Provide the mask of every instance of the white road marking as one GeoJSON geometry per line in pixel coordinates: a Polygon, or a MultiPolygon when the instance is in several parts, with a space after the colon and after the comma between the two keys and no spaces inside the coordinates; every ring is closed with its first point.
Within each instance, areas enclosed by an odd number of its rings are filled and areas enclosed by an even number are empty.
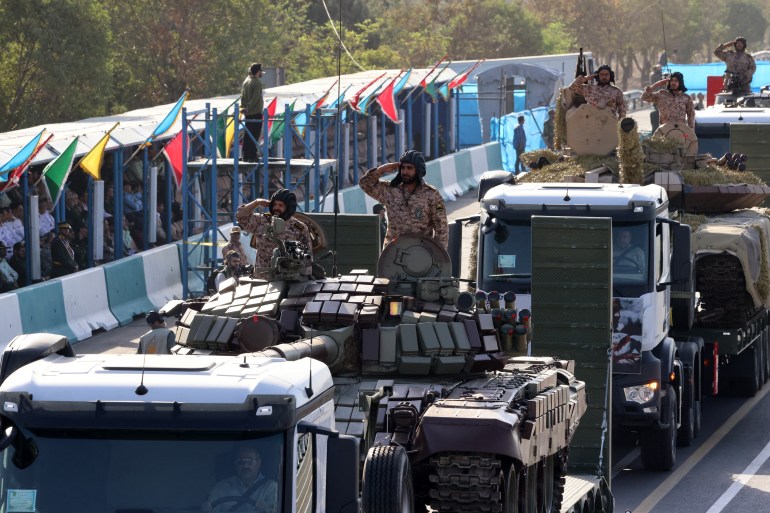
{"type": "Polygon", "coordinates": [[[738,475],[736,480],[720,497],[706,513],[720,513],[727,505],[749,481],[766,461],[770,458],[770,441],[752,462],[744,469],[742,473],[738,475]]]}
{"type": "Polygon", "coordinates": [[[770,386],[766,386],[740,408],[707,440],[686,460],[673,471],[669,477],[647,496],[645,500],[640,503],[638,507],[632,509],[634,513],[649,513],[667,494],[671,492],[686,475],[730,432],[734,429],[737,424],[770,392],[770,386]]]}

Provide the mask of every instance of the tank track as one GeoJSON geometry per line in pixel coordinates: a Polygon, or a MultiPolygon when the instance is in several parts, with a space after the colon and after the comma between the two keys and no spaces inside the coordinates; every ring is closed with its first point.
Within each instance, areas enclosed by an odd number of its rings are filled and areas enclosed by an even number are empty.
{"type": "MultiPolygon", "coordinates": [[[[503,464],[499,457],[486,454],[465,453],[443,454],[429,459],[434,471],[429,477],[432,486],[429,492],[431,509],[444,513],[498,513],[503,511],[503,464]]],[[[552,511],[560,511],[565,488],[568,449],[564,449],[554,456],[554,470],[552,511]]],[[[527,470],[533,471],[534,467],[527,470]]]]}
{"type": "Polygon", "coordinates": [[[430,491],[430,505],[432,509],[444,513],[472,513],[476,512],[495,513],[502,511],[502,464],[499,458],[488,454],[460,453],[456,454],[443,454],[430,459],[435,473],[430,474],[429,479],[432,485],[430,491]]]}
{"type": "Polygon", "coordinates": [[[746,323],[755,311],[752,298],[746,289],[745,278],[740,262],[736,257],[724,254],[706,256],[699,259],[696,265],[696,289],[700,294],[700,311],[696,312],[696,325],[707,328],[727,328],[746,323]]]}

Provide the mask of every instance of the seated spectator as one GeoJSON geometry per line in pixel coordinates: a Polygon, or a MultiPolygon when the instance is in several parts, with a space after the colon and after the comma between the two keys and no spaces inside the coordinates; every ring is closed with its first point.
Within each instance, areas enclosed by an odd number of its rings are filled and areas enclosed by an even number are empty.
{"type": "Polygon", "coordinates": [[[18,276],[17,280],[19,288],[27,285],[26,278],[26,249],[24,240],[14,244],[13,249],[13,256],[10,258],[9,263],[18,276]]]}
{"type": "Polygon", "coordinates": [[[165,203],[158,200],[156,210],[156,245],[161,245],[166,243],[166,232],[163,227],[164,220],[165,207],[165,203]]]}
{"type": "Polygon", "coordinates": [[[18,288],[18,274],[9,264],[5,259],[6,251],[6,247],[4,243],[0,242],[0,292],[7,292],[18,288]]]}
{"type": "Polygon", "coordinates": [[[132,214],[143,211],[142,195],[140,191],[138,196],[130,182],[125,182],[123,188],[123,204],[124,214],[132,214]]]}
{"type": "Polygon", "coordinates": [[[75,233],[75,237],[71,244],[74,254],[75,260],[80,270],[88,268],[88,229],[87,225],[81,225],[75,233]]]}
{"type": "Polygon", "coordinates": [[[46,280],[50,279],[53,265],[51,251],[51,244],[55,237],[54,231],[50,231],[40,238],[40,254],[41,276],[41,280],[46,280]]]}
{"type": "Polygon", "coordinates": [[[53,206],[51,200],[42,197],[38,197],[39,225],[39,234],[41,238],[48,233],[54,231],[55,225],[55,220],[51,213],[53,206]]]}
{"type": "Polygon", "coordinates": [[[110,183],[105,185],[104,200],[104,211],[109,214],[114,215],[114,184],[110,183]]]}
{"type": "Polygon", "coordinates": [[[114,251],[114,225],[113,218],[107,218],[104,222],[103,247],[103,255],[102,262],[109,262],[115,260],[114,251]]]}
{"type": "MultiPolygon", "coordinates": [[[[11,248],[16,241],[14,235],[9,223],[12,217],[11,209],[8,205],[7,207],[0,207],[0,240],[3,244],[3,248],[11,248]]],[[[11,254],[9,253],[3,253],[4,257],[10,258],[11,254]]]]}
{"type": "Polygon", "coordinates": [[[124,214],[123,219],[122,237],[123,243],[123,256],[128,256],[137,253],[138,248],[131,234],[132,225],[124,214]]]}
{"type": "Polygon", "coordinates": [[[87,212],[83,208],[79,196],[73,191],[67,190],[65,197],[65,212],[66,222],[72,226],[73,230],[77,230],[80,226],[84,224],[87,226],[87,212]]]}
{"type": "Polygon", "coordinates": [[[25,233],[24,224],[24,210],[22,202],[18,202],[11,205],[12,212],[12,216],[11,225],[17,238],[14,242],[24,240],[25,233]]]}

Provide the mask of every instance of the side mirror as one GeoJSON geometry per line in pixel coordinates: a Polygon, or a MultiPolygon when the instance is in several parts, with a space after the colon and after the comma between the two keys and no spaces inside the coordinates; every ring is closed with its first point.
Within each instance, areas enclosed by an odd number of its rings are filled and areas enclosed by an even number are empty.
{"type": "Polygon", "coordinates": [[[689,225],[675,224],[671,224],[673,240],[673,252],[671,260],[671,279],[673,283],[679,283],[688,281],[691,277],[692,273],[691,234],[691,229],[689,225]]]}

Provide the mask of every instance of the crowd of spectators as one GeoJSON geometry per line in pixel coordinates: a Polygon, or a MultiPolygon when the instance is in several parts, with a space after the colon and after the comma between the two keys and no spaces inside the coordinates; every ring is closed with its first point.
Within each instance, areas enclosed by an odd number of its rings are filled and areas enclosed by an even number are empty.
{"type": "MultiPolygon", "coordinates": [[[[93,261],[93,265],[99,265],[116,259],[115,250],[116,235],[122,239],[122,257],[134,254],[144,249],[144,229],[143,161],[141,153],[126,165],[123,175],[123,183],[119,185],[123,191],[123,219],[122,233],[115,234],[115,189],[112,154],[106,153],[102,167],[101,176],[104,181],[104,219],[91,221],[104,223],[103,236],[103,259],[93,261]]],[[[21,186],[0,193],[0,293],[10,291],[26,285],[26,257],[23,195],[21,186]]],[[[67,186],[60,200],[64,202],[64,218],[58,221],[71,225],[72,235],[68,242],[79,270],[89,268],[89,240],[88,175],[78,168],[73,168],[67,181],[67,186]]],[[[40,278],[32,283],[48,280],[52,275],[53,260],[51,254],[51,246],[57,235],[57,220],[53,202],[45,180],[40,179],[43,165],[29,167],[28,178],[30,195],[38,195],[38,220],[40,244],[40,278]]],[[[174,241],[182,238],[181,192],[174,186],[172,210],[172,227],[165,226],[166,197],[165,162],[163,158],[157,158],[157,148],[151,148],[149,152],[151,164],[158,167],[158,193],[157,210],[155,214],[157,230],[155,243],[147,243],[147,249],[166,243],[169,227],[174,241]]]]}

